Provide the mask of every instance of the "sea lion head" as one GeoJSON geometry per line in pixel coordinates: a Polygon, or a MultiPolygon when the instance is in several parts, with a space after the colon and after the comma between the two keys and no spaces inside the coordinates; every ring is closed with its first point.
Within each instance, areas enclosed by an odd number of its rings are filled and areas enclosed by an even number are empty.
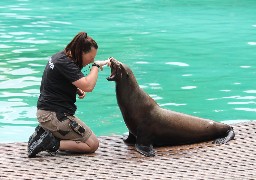
{"type": "Polygon", "coordinates": [[[123,79],[129,77],[129,73],[131,70],[125,65],[113,58],[110,59],[111,65],[110,64],[111,71],[111,75],[106,79],[109,81],[118,81],[123,79]]]}

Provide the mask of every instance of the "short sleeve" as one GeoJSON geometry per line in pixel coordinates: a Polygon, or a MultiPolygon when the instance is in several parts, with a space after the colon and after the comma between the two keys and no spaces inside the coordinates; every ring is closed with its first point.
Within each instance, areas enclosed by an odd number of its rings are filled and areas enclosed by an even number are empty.
{"type": "Polygon", "coordinates": [[[84,78],[84,75],[76,64],[72,61],[66,58],[64,59],[59,59],[57,63],[56,62],[55,67],[60,73],[61,74],[66,78],[69,80],[67,81],[73,82],[78,80],[82,78],[83,76],[84,78]]]}

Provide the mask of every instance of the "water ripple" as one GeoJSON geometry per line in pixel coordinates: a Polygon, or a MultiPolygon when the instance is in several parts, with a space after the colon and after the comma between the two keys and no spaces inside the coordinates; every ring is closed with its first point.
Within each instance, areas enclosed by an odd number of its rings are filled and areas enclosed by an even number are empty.
{"type": "Polygon", "coordinates": [[[33,9],[26,8],[14,7],[15,8],[10,8],[10,10],[19,11],[31,11],[33,9]]]}
{"type": "Polygon", "coordinates": [[[24,32],[20,31],[22,32],[9,32],[8,34],[14,35],[17,36],[29,35],[33,33],[29,32],[24,32]]]}
{"type": "Polygon", "coordinates": [[[164,103],[162,104],[158,104],[162,107],[167,106],[186,106],[188,104],[184,104],[170,103],[164,103]]]}
{"type": "MultiPolygon", "coordinates": [[[[1,92],[0,97],[4,98],[13,97],[31,97],[31,94],[29,93],[17,93],[5,92],[1,92]]],[[[10,99],[7,100],[10,101],[10,99]]]]}
{"type": "Polygon", "coordinates": [[[252,112],[256,112],[256,108],[233,108],[236,110],[243,111],[252,112]]]}
{"type": "Polygon", "coordinates": [[[17,54],[25,52],[38,51],[38,49],[34,48],[29,49],[29,48],[25,49],[16,49],[11,52],[16,53],[17,53],[17,54]]]}
{"type": "Polygon", "coordinates": [[[10,35],[9,35],[3,33],[3,34],[0,35],[0,39],[1,38],[9,39],[14,37],[10,35]]]}
{"type": "Polygon", "coordinates": [[[13,60],[9,60],[8,63],[16,63],[14,64],[18,63],[27,62],[32,62],[45,60],[48,58],[38,58],[24,57],[18,57],[20,58],[16,58],[13,60]]]}
{"type": "Polygon", "coordinates": [[[163,98],[159,96],[154,94],[150,94],[149,96],[155,100],[159,100],[163,99],[163,98]]]}
{"type": "Polygon", "coordinates": [[[251,68],[251,66],[239,66],[242,68],[251,68]]]}
{"type": "Polygon", "coordinates": [[[254,96],[242,96],[236,95],[238,96],[232,96],[222,97],[225,99],[238,99],[245,100],[245,99],[249,100],[256,99],[256,97],[254,96]]]}
{"type": "Polygon", "coordinates": [[[57,21],[49,21],[49,22],[57,24],[61,24],[68,25],[73,24],[71,22],[57,21]]]}
{"type": "Polygon", "coordinates": [[[2,81],[7,79],[6,76],[0,75],[0,80],[2,81]]]}
{"type": "Polygon", "coordinates": [[[187,77],[192,76],[192,74],[184,74],[181,76],[187,77]]]}
{"type": "Polygon", "coordinates": [[[14,42],[22,43],[37,44],[46,44],[51,42],[48,40],[38,40],[34,38],[30,38],[28,39],[18,40],[14,40],[14,42]]]}
{"type": "Polygon", "coordinates": [[[9,46],[4,44],[0,44],[0,48],[5,49],[13,47],[14,46],[9,46]]]}
{"type": "Polygon", "coordinates": [[[36,71],[32,69],[28,68],[19,68],[21,69],[16,69],[11,71],[5,72],[6,74],[17,75],[25,75],[34,74],[39,72],[41,71],[36,71]]]}
{"type": "Polygon", "coordinates": [[[34,77],[30,76],[25,76],[27,77],[23,77],[15,79],[11,79],[1,82],[0,83],[0,89],[9,89],[13,88],[11,89],[23,88],[33,86],[39,86],[41,81],[41,78],[34,77]]]}
{"type": "MultiPolygon", "coordinates": [[[[25,103],[19,102],[9,102],[4,104],[6,105],[4,106],[0,105],[1,109],[2,107],[0,118],[1,116],[1,123],[10,123],[14,125],[17,124],[36,124],[36,121],[32,121],[22,120],[20,119],[34,119],[35,117],[36,107],[34,106],[25,106],[25,103]]],[[[2,103],[1,100],[0,103],[2,103]]]]}
{"type": "Polygon", "coordinates": [[[256,94],[256,90],[248,90],[243,92],[247,93],[251,93],[256,94]]]}
{"type": "Polygon", "coordinates": [[[249,45],[256,45],[256,42],[248,42],[249,45]]]}
{"type": "Polygon", "coordinates": [[[194,89],[198,87],[196,86],[185,86],[181,87],[181,89],[194,89]]]}
{"type": "Polygon", "coordinates": [[[180,62],[168,62],[164,64],[171,65],[172,65],[184,67],[189,66],[189,64],[180,62]]]}
{"type": "Polygon", "coordinates": [[[247,101],[249,102],[228,102],[228,104],[234,104],[238,105],[239,103],[239,105],[244,104],[256,104],[256,102],[252,101],[247,101]]]}
{"type": "Polygon", "coordinates": [[[223,89],[225,90],[220,90],[218,91],[226,92],[230,92],[232,90],[223,89]]]}
{"type": "Polygon", "coordinates": [[[138,64],[149,64],[149,62],[145,61],[138,61],[134,63],[138,64]]]}

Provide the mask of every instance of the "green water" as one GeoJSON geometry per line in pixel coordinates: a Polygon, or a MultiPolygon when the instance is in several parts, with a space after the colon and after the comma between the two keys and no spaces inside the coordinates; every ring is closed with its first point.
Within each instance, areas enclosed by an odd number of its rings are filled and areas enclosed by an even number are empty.
{"type": "MultiPolygon", "coordinates": [[[[164,108],[228,123],[255,120],[256,112],[256,84],[255,80],[256,56],[256,0],[207,0],[203,1],[193,0],[146,0],[114,1],[106,0],[94,1],[68,0],[44,1],[20,0],[0,0],[0,142],[7,142],[26,141],[37,124],[35,117],[37,101],[42,73],[49,56],[64,48],[74,35],[81,31],[85,31],[97,41],[99,48],[96,59],[105,59],[112,56],[131,67],[141,87],[164,108]]],[[[102,135],[123,134],[127,131],[117,104],[115,96],[115,84],[106,80],[110,73],[110,69],[106,68],[100,73],[97,85],[92,93],[88,93],[85,99],[77,101],[78,110],[76,115],[85,121],[98,136],[102,135]]],[[[87,73],[89,69],[85,68],[83,72],[87,73]]]]}

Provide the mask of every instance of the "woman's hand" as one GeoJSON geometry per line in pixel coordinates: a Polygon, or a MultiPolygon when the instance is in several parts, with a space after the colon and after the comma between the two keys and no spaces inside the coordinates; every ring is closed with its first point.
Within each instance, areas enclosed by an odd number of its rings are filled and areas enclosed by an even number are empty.
{"type": "Polygon", "coordinates": [[[85,97],[86,93],[82,90],[78,88],[77,89],[77,94],[79,95],[79,99],[83,99],[85,97]]]}
{"type": "Polygon", "coordinates": [[[102,70],[103,70],[103,66],[107,65],[110,66],[111,62],[110,64],[110,60],[111,58],[106,59],[108,60],[98,61],[93,62],[101,67],[99,68],[102,70]]]}

